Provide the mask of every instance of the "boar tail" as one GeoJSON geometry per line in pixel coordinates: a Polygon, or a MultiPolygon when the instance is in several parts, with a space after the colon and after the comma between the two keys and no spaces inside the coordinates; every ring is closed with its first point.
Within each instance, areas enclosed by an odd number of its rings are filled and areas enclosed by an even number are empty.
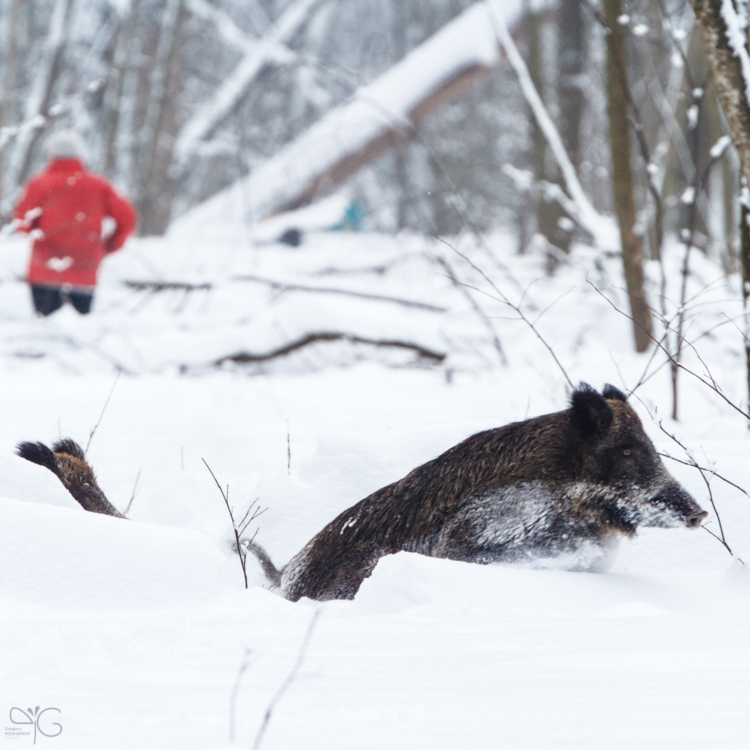
{"type": "Polygon", "coordinates": [[[243,545],[247,551],[253,553],[258,560],[268,580],[277,588],[281,582],[281,572],[274,565],[266,551],[259,545],[252,540],[243,545]]]}

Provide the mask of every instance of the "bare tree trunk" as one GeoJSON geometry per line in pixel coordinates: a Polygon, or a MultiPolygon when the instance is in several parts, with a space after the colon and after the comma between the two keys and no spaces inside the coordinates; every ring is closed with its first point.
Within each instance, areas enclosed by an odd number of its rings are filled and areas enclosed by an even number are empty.
{"type": "MultiPolygon", "coordinates": [[[[396,226],[399,231],[407,226],[410,194],[410,188],[408,176],[407,155],[409,144],[405,143],[394,149],[394,159],[395,179],[398,192],[396,198],[397,203],[396,226]]],[[[400,0],[392,5],[394,18],[393,35],[394,49],[397,60],[401,60],[407,53],[407,41],[406,36],[408,20],[408,5],[400,0]]]]}
{"type": "MultiPolygon", "coordinates": [[[[51,105],[54,87],[62,71],[65,48],[67,43],[69,21],[72,4],[71,0],[56,0],[51,16],[49,33],[47,41],[47,54],[39,72],[32,91],[27,112],[28,116],[38,115],[47,116],[51,105]]],[[[16,161],[17,167],[14,174],[15,182],[20,185],[26,181],[30,174],[34,147],[43,132],[41,128],[37,128],[17,142],[17,148],[20,150],[16,161]]]]}
{"type": "MultiPolygon", "coordinates": [[[[567,253],[570,243],[570,234],[561,229],[558,222],[565,214],[558,201],[550,200],[541,190],[537,202],[537,230],[547,241],[547,271],[553,272],[558,264],[557,253],[553,248],[558,248],[567,253]]],[[[542,41],[544,17],[541,13],[529,12],[527,20],[528,66],[532,80],[540,95],[544,100],[545,82],[545,71],[542,41]]],[[[553,160],[549,157],[546,139],[535,118],[532,115],[532,162],[537,183],[549,182],[559,184],[559,173],[553,160]]]]}
{"type": "Polygon", "coordinates": [[[631,136],[628,116],[627,83],[624,79],[627,69],[625,29],[618,21],[623,14],[621,0],[604,0],[602,5],[609,31],[606,37],[607,54],[608,111],[613,171],[612,177],[614,203],[620,231],[625,278],[630,304],[636,351],[645,352],[651,342],[652,320],[650,310],[645,299],[643,259],[643,237],[635,231],[636,218],[635,193],[636,186],[631,163],[631,136]]]}
{"type": "Polygon", "coordinates": [[[585,22],[582,11],[582,0],[562,0],[559,12],[559,28],[558,61],[559,69],[558,92],[560,115],[560,133],[570,159],[576,170],[580,165],[580,127],[585,101],[583,86],[585,56],[585,22]]]}
{"type": "Polygon", "coordinates": [[[121,119],[126,79],[133,47],[135,29],[137,21],[138,7],[141,0],[132,0],[127,16],[122,22],[118,31],[113,65],[111,71],[111,78],[105,93],[104,157],[103,162],[103,171],[110,179],[116,175],[118,160],[118,143],[121,126],[121,119]]]}
{"type": "Polygon", "coordinates": [[[743,298],[745,303],[746,319],[745,347],[746,351],[748,396],[750,400],[750,343],[747,336],[750,326],[747,322],[748,308],[748,294],[750,290],[750,229],[747,224],[750,219],[750,200],[747,195],[750,182],[750,103],[748,99],[748,82],[743,74],[740,52],[747,54],[747,41],[744,39],[744,50],[734,50],[729,41],[727,24],[722,14],[722,0],[691,0],[695,15],[702,32],[707,54],[713,73],[718,95],[740,160],[742,183],[742,199],[740,235],[740,251],[743,281],[743,298]]]}
{"type": "Polygon", "coordinates": [[[140,230],[142,234],[162,234],[168,224],[173,188],[170,181],[169,171],[176,133],[169,133],[166,126],[173,106],[175,77],[180,74],[177,68],[177,59],[180,46],[180,30],[184,14],[184,0],[168,0],[164,13],[151,80],[148,102],[143,129],[144,157],[141,168],[143,177],[138,202],[140,217],[140,230]]]}
{"type": "MultiPolygon", "coordinates": [[[[747,334],[750,328],[747,321],[747,317],[750,313],[750,209],[743,200],[740,211],[741,216],[740,229],[740,255],[743,285],[743,300],[746,320],[745,325],[745,340],[744,342],[747,366],[746,371],[746,375],[748,394],[750,394],[750,338],[747,334]]],[[[750,403],[747,410],[750,411],[750,403]]]]}
{"type": "Polygon", "coordinates": [[[750,110],[746,90],[747,84],[742,73],[741,61],[730,46],[727,36],[728,30],[721,12],[722,0],[691,0],[697,20],[702,32],[708,58],[713,71],[719,99],[725,114],[734,143],[740,159],[743,177],[750,183],[750,110]]]}
{"type": "MultiPolygon", "coordinates": [[[[13,110],[13,102],[16,83],[18,58],[17,37],[20,12],[22,0],[13,0],[8,13],[6,32],[5,73],[3,80],[2,99],[0,103],[0,128],[8,126],[11,121],[13,110]]],[[[2,206],[4,195],[4,188],[6,176],[6,148],[0,148],[0,206],[2,206]]]]}

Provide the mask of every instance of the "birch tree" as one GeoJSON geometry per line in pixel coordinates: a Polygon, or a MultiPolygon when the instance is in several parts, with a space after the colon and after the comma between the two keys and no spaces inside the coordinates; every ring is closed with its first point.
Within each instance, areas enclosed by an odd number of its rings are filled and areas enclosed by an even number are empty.
{"type": "Polygon", "coordinates": [[[748,50],[747,25],[747,5],[733,0],[691,0],[695,15],[703,36],[707,56],[713,72],[718,95],[739,157],[742,181],[740,248],[746,323],[745,342],[748,394],[750,399],[750,319],[750,54],[748,50]]]}
{"type": "MultiPolygon", "coordinates": [[[[0,104],[0,129],[6,128],[10,125],[13,112],[13,103],[15,98],[18,62],[18,48],[17,44],[19,20],[22,0],[12,0],[8,12],[5,30],[5,57],[4,61],[5,69],[2,81],[2,90],[0,104]]],[[[0,147],[0,206],[2,206],[4,195],[5,176],[7,162],[6,151],[3,143],[0,147]]]]}
{"type": "MultiPolygon", "coordinates": [[[[63,59],[69,31],[69,22],[72,6],[71,0],[55,0],[50,19],[49,28],[43,57],[27,100],[26,119],[38,116],[46,118],[50,113],[54,88],[62,69],[63,59]]],[[[31,169],[33,150],[42,132],[41,127],[25,131],[18,139],[11,168],[12,181],[16,184],[22,184],[29,176],[31,169]]]]}
{"type": "Polygon", "coordinates": [[[145,234],[162,234],[170,217],[171,201],[170,196],[171,190],[169,168],[172,160],[173,138],[167,131],[166,122],[169,115],[168,110],[173,109],[179,84],[175,80],[179,73],[180,30],[183,21],[184,0],[168,0],[164,9],[157,47],[150,79],[149,93],[141,135],[140,183],[138,205],[141,221],[141,231],[145,234]]]}

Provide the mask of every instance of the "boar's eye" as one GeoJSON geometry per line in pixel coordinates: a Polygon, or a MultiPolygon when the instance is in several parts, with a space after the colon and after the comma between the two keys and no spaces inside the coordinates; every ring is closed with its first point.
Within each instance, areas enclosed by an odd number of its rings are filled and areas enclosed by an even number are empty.
{"type": "Polygon", "coordinates": [[[623,450],[623,455],[628,456],[631,454],[631,450],[626,448],[626,449],[623,450]]]}

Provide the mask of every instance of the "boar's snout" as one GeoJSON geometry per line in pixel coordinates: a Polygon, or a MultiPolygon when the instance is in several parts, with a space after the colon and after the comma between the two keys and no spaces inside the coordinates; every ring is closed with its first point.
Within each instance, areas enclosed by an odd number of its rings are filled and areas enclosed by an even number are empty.
{"type": "Polygon", "coordinates": [[[687,526],[691,528],[696,528],[700,526],[702,522],[708,515],[707,511],[701,511],[687,517],[686,522],[687,526]]]}
{"type": "Polygon", "coordinates": [[[690,528],[698,528],[706,517],[708,513],[701,508],[691,495],[682,488],[676,481],[672,480],[662,487],[660,492],[652,498],[649,504],[651,510],[645,512],[642,525],[649,526],[673,527],[686,526],[690,528]]]}

